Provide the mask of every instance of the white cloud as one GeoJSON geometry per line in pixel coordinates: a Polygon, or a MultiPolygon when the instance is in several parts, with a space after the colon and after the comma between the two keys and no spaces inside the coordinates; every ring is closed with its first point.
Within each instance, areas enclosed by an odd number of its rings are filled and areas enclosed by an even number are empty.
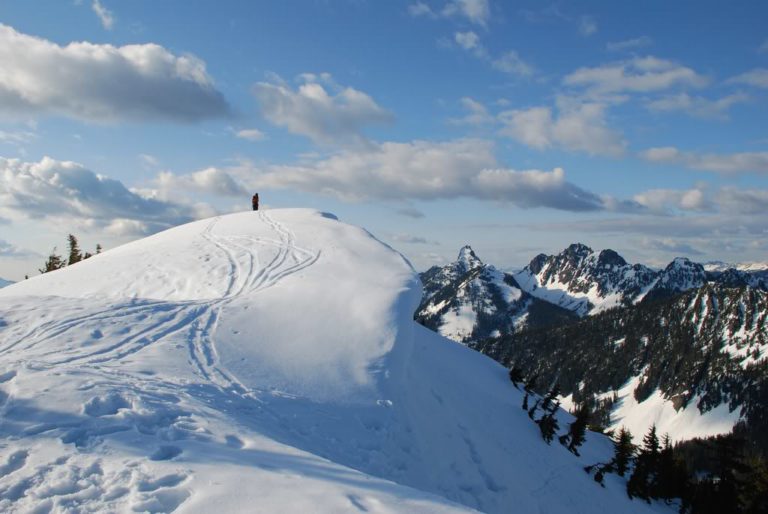
{"type": "Polygon", "coordinates": [[[408,234],[404,234],[392,234],[390,237],[391,240],[400,243],[413,244],[434,245],[438,245],[439,243],[429,240],[424,237],[420,236],[416,236],[408,234]]]}
{"type": "Polygon", "coordinates": [[[199,213],[192,207],[178,203],[161,200],[128,189],[119,181],[97,174],[74,162],[59,161],[46,157],[38,162],[23,162],[17,159],[0,159],[0,213],[9,218],[34,218],[98,230],[117,226],[141,228],[137,233],[144,234],[157,231],[197,218],[199,213]]]}
{"type": "Polygon", "coordinates": [[[595,67],[581,67],[564,78],[565,85],[586,87],[598,93],[645,92],[660,91],[678,86],[702,87],[708,83],[708,79],[689,68],[670,61],[648,56],[650,57],[639,57],[626,61],[595,67]]]}
{"type": "Polygon", "coordinates": [[[153,168],[157,168],[160,164],[159,160],[153,155],[143,153],[138,155],[138,157],[143,167],[150,169],[153,168]]]}
{"type": "Polygon", "coordinates": [[[752,172],[768,174],[768,152],[748,152],[725,154],[707,154],[692,152],[684,152],[674,147],[654,147],[640,153],[641,157],[651,162],[682,165],[689,168],[725,174],[732,174],[746,172],[752,172]]]}
{"type": "Polygon", "coordinates": [[[252,128],[250,129],[245,129],[239,130],[235,133],[236,137],[250,141],[261,141],[265,139],[265,134],[259,129],[252,128]]]}
{"type": "Polygon", "coordinates": [[[408,11],[410,15],[416,17],[423,16],[431,18],[459,16],[465,18],[472,23],[485,27],[490,17],[490,6],[488,0],[450,0],[439,10],[435,10],[427,4],[421,1],[418,1],[408,6],[408,11]]]}
{"type": "Polygon", "coordinates": [[[653,40],[648,36],[644,35],[639,37],[616,42],[610,42],[606,44],[606,50],[614,52],[628,51],[649,46],[653,44],[653,40]]]}
{"type": "Polygon", "coordinates": [[[596,33],[598,29],[596,20],[591,16],[584,15],[579,18],[579,33],[584,36],[590,36],[595,33],[596,33]]]}
{"type": "Polygon", "coordinates": [[[492,61],[492,66],[499,71],[524,77],[531,77],[534,73],[534,68],[521,59],[516,51],[510,50],[501,55],[500,57],[492,61]]]}
{"type": "Polygon", "coordinates": [[[522,77],[531,77],[535,72],[534,68],[523,60],[516,51],[512,50],[507,51],[500,56],[495,58],[491,56],[487,49],[483,46],[478,35],[472,31],[454,33],[454,40],[457,45],[464,50],[469,52],[479,59],[489,62],[493,68],[504,73],[513,74],[522,77]]]}
{"type": "Polygon", "coordinates": [[[8,26],[0,24],[0,110],[7,116],[26,116],[38,114],[56,114],[87,121],[108,122],[120,120],[136,120],[159,119],[186,122],[228,116],[230,112],[228,104],[216,89],[201,60],[189,55],[176,56],[161,46],[154,44],[128,45],[120,47],[110,45],[79,42],[61,46],[47,40],[20,33],[8,26]]]}
{"type": "Polygon", "coordinates": [[[474,31],[468,31],[466,32],[456,32],[454,35],[455,42],[463,49],[469,51],[481,52],[482,55],[485,55],[485,51],[480,42],[479,36],[474,31]]]}
{"type": "Polygon", "coordinates": [[[220,196],[242,197],[247,198],[251,195],[241,183],[225,171],[214,167],[211,167],[184,175],[177,175],[167,171],[161,172],[155,181],[161,197],[166,198],[175,196],[175,192],[181,189],[189,191],[220,196]]]}
{"type": "Polygon", "coordinates": [[[330,94],[322,84],[313,80],[314,75],[304,75],[300,77],[304,82],[295,90],[285,83],[259,82],[252,88],[265,118],[275,125],[282,127],[295,134],[306,136],[316,142],[326,144],[359,144],[366,141],[361,131],[367,125],[391,122],[392,114],[378,105],[369,95],[350,87],[342,88],[335,94],[330,94]]]}
{"type": "Polygon", "coordinates": [[[459,15],[464,17],[471,22],[482,26],[486,25],[490,17],[490,6],[488,0],[452,0],[447,3],[442,12],[443,15],[448,16],[459,15]]]}
{"type": "Polygon", "coordinates": [[[749,95],[739,92],[715,100],[711,100],[700,96],[692,96],[687,93],[681,93],[674,95],[668,95],[646,103],[646,107],[650,110],[654,111],[667,112],[680,111],[699,118],[704,118],[727,119],[729,109],[734,105],[746,102],[750,100],[749,95]]]}
{"type": "Polygon", "coordinates": [[[414,199],[428,200],[464,197],[502,202],[524,207],[546,207],[570,211],[600,210],[604,208],[603,199],[568,182],[562,169],[558,168],[551,171],[531,170],[521,171],[500,167],[494,156],[492,142],[472,139],[444,142],[415,141],[406,143],[386,142],[362,149],[345,151],[324,159],[300,165],[273,166],[262,169],[251,167],[230,171],[253,189],[276,188],[289,188],[312,193],[329,194],[351,202],[372,199],[400,201],[414,199]]]}
{"type": "Polygon", "coordinates": [[[91,5],[92,9],[98,17],[102,25],[106,30],[110,30],[113,28],[115,20],[113,13],[103,6],[100,0],[93,0],[91,5]]]}
{"type": "Polygon", "coordinates": [[[598,103],[574,103],[564,99],[559,99],[557,116],[550,107],[537,107],[520,110],[508,110],[500,113],[499,118],[504,126],[500,133],[521,143],[539,150],[556,147],[598,155],[618,156],[623,154],[626,144],[620,134],[609,128],[605,116],[605,105],[598,103]]]}
{"type": "Polygon", "coordinates": [[[691,211],[709,211],[713,209],[713,205],[707,197],[705,189],[701,188],[694,188],[687,190],[657,189],[645,191],[634,196],[633,200],[644,207],[655,213],[663,213],[670,212],[674,210],[691,211]]]}
{"type": "Polygon", "coordinates": [[[410,15],[415,17],[422,16],[434,16],[435,14],[430,6],[420,1],[408,6],[408,11],[410,15]]]}
{"type": "Polygon", "coordinates": [[[457,125],[470,125],[477,126],[495,123],[495,118],[491,115],[483,104],[469,97],[465,97],[461,99],[461,104],[467,113],[464,117],[456,119],[451,119],[450,122],[457,125]]]}
{"type": "Polygon", "coordinates": [[[759,88],[768,88],[768,69],[764,68],[756,68],[730,79],[726,82],[734,84],[743,84],[759,88]]]}
{"type": "Polygon", "coordinates": [[[768,53],[768,39],[766,39],[758,48],[758,52],[761,53],[768,53]]]}

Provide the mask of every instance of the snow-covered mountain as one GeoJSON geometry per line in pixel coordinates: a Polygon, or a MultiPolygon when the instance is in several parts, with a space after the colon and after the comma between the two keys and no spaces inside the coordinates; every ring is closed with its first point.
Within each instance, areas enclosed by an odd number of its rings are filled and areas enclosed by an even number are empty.
{"type": "Polygon", "coordinates": [[[768,401],[768,292],[746,286],[735,288],[720,284],[707,284],[677,296],[618,309],[587,317],[578,323],[545,332],[517,333],[498,340],[489,340],[476,345],[477,349],[508,365],[513,363],[531,373],[538,373],[545,384],[557,380],[567,398],[563,405],[586,401],[607,410],[606,424],[615,429],[623,425],[636,434],[645,433],[653,422],[661,433],[668,433],[674,441],[729,432],[738,421],[747,420],[747,431],[764,444],[768,425],[765,415],[768,401]]]}
{"type": "Polygon", "coordinates": [[[0,288],[2,288],[10,285],[14,283],[15,282],[11,281],[0,278],[0,288]]]}
{"type": "Polygon", "coordinates": [[[539,254],[522,270],[513,274],[521,288],[532,295],[572,311],[580,316],[597,314],[613,307],[632,305],[645,299],[658,299],[700,287],[707,283],[722,283],[732,286],[748,285],[757,288],[768,289],[768,273],[730,268],[721,269],[710,266],[709,272],[703,265],[682,257],[676,258],[663,269],[657,270],[638,264],[629,264],[615,251],[608,249],[597,252],[585,245],[576,243],[556,255],[539,254]]]}
{"type": "MultiPolygon", "coordinates": [[[[339,222],[331,216],[308,210],[278,210],[241,213],[190,223],[95,256],[77,264],[6,287],[0,293],[0,512],[469,512],[616,513],[671,512],[663,505],[628,500],[621,478],[610,475],[601,489],[582,467],[611,458],[611,442],[602,435],[590,434],[578,458],[558,444],[546,445],[520,405],[521,393],[511,385],[505,368],[474,351],[449,342],[411,320],[422,291],[417,276],[405,259],[362,229],[339,222]]],[[[564,427],[569,415],[560,413],[564,427]]]]}
{"type": "Polygon", "coordinates": [[[557,255],[538,254],[523,270],[515,274],[515,278],[524,290],[539,298],[556,304],[581,316],[600,312],[606,309],[629,303],[645,295],[655,282],[658,274],[653,270],[640,264],[630,265],[613,250],[606,250],[596,253],[585,244],[573,244],[557,255]]]}
{"type": "Polygon", "coordinates": [[[512,275],[503,272],[493,266],[483,264],[469,245],[460,250],[457,261],[442,267],[435,266],[420,275],[425,293],[415,315],[418,322],[455,341],[462,342],[481,340],[488,337],[496,337],[526,328],[538,327],[565,322],[575,317],[568,311],[538,299],[523,291],[512,275]]]}

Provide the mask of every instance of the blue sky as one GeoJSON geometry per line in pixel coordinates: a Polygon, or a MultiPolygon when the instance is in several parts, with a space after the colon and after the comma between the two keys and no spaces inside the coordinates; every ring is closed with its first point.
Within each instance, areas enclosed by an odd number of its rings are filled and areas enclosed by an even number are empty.
{"type": "Polygon", "coordinates": [[[555,252],[577,240],[598,248],[612,247],[630,259],[660,266],[679,254],[702,260],[766,261],[768,193],[768,5],[761,2],[517,2],[487,0],[216,2],[117,0],[43,1],[3,0],[0,11],[0,277],[18,279],[33,273],[53,246],[63,247],[67,232],[76,233],[87,248],[99,242],[108,248],[189,220],[247,208],[250,192],[258,190],[269,207],[307,206],[332,211],[346,221],[362,225],[404,253],[419,270],[454,258],[459,247],[469,242],[483,259],[506,268],[523,265],[538,252],[555,252]]]}

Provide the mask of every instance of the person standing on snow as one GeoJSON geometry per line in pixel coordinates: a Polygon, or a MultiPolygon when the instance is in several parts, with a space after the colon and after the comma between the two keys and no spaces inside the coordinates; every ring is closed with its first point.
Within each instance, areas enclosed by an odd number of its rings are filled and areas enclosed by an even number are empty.
{"type": "Polygon", "coordinates": [[[253,211],[257,211],[259,206],[259,197],[258,193],[255,193],[252,198],[252,205],[253,211]]]}

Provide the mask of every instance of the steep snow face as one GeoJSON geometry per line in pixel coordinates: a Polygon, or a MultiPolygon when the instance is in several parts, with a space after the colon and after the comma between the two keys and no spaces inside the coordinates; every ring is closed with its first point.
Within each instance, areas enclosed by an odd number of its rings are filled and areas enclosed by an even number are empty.
{"type": "Polygon", "coordinates": [[[557,255],[548,256],[543,253],[535,257],[527,267],[515,274],[515,278],[524,290],[532,295],[572,311],[581,316],[598,313],[606,309],[628,303],[648,290],[654,282],[656,272],[640,264],[630,265],[613,250],[603,250],[598,254],[584,244],[573,244],[557,255]]]}
{"type": "MultiPolygon", "coordinates": [[[[414,323],[411,316],[420,296],[420,283],[407,261],[364,231],[310,210],[279,210],[235,214],[188,224],[105,253],[72,266],[0,290],[0,511],[280,512],[508,512],[512,504],[521,512],[668,512],[667,507],[629,501],[618,477],[607,477],[607,489],[597,487],[582,467],[611,457],[611,444],[605,437],[591,434],[578,459],[559,445],[542,443],[536,426],[519,407],[522,398],[501,366],[414,323]]],[[[562,427],[570,417],[561,412],[562,427]]]]}

